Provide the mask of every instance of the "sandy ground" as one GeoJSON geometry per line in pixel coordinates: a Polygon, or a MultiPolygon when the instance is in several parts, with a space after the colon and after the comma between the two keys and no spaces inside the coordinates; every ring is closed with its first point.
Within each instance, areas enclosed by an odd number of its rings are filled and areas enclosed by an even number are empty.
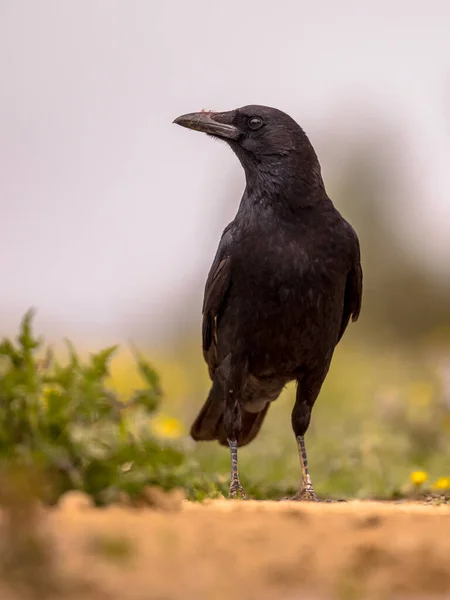
{"type": "MultiPolygon", "coordinates": [[[[335,503],[249,502],[217,500],[204,505],[181,502],[172,510],[112,506],[103,510],[85,506],[85,501],[76,496],[68,497],[60,508],[39,512],[40,535],[45,547],[45,557],[24,554],[17,539],[17,522],[8,543],[10,547],[1,559],[4,583],[0,588],[0,599],[81,598],[85,600],[154,600],[229,599],[342,600],[406,598],[450,598],[450,506],[364,502],[335,503]]],[[[8,538],[3,528],[3,542],[8,538]]]]}

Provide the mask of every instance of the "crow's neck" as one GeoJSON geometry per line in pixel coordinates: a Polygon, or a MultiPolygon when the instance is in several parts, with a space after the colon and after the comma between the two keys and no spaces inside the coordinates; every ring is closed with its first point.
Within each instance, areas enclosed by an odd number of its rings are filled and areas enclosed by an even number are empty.
{"type": "Polygon", "coordinates": [[[276,159],[270,160],[267,156],[261,164],[243,165],[246,176],[246,187],[242,201],[243,208],[263,209],[270,209],[284,213],[288,217],[294,214],[300,217],[303,209],[309,208],[320,205],[328,200],[325,190],[318,161],[313,164],[306,164],[300,157],[296,156],[290,160],[286,156],[281,161],[276,159]]]}

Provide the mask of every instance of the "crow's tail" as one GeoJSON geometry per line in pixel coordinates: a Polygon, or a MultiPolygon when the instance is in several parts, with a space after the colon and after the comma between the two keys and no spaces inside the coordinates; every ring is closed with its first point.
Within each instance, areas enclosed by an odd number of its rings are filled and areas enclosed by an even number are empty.
{"type": "MultiPolygon", "coordinates": [[[[228,446],[228,442],[223,423],[224,413],[224,395],[219,384],[215,381],[212,386],[206,401],[200,411],[191,428],[190,434],[193,439],[197,441],[208,441],[217,440],[221,445],[228,446]]],[[[251,413],[241,408],[242,414],[242,433],[239,442],[239,447],[247,445],[256,437],[260,430],[270,404],[269,401],[260,412],[251,413]]]]}

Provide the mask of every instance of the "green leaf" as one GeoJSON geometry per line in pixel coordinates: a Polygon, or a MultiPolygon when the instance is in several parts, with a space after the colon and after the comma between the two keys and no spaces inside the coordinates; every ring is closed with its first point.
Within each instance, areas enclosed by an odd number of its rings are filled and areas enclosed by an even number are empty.
{"type": "Polygon", "coordinates": [[[142,355],[132,343],[130,342],[131,349],[137,363],[138,369],[141,375],[146,382],[153,391],[157,394],[161,394],[160,379],[158,374],[143,357],[142,355]]]}
{"type": "Polygon", "coordinates": [[[108,364],[113,355],[116,351],[119,346],[115,345],[102,350],[95,354],[92,354],[91,357],[90,374],[101,379],[105,377],[109,374],[108,364]]]}

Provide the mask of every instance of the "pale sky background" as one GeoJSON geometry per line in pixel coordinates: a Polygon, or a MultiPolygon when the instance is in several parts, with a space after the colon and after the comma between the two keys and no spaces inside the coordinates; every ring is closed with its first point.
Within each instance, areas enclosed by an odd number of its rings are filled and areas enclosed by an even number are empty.
{"type": "Polygon", "coordinates": [[[305,128],[321,158],[325,183],[327,179],[327,154],[320,141],[333,135],[335,146],[375,125],[377,115],[394,125],[404,148],[400,160],[411,191],[411,210],[406,217],[412,244],[423,244],[425,254],[444,265],[450,262],[450,3],[446,0],[309,1],[299,0],[230,0],[221,3],[203,0],[153,2],[145,0],[0,0],[0,275],[0,333],[12,333],[25,310],[32,305],[38,309],[36,326],[54,336],[87,337],[104,342],[122,337],[127,321],[143,312],[147,317],[141,328],[159,332],[170,326],[171,310],[182,312],[183,293],[207,272],[227,217],[232,217],[240,197],[223,218],[227,183],[241,177],[239,163],[226,146],[171,124],[176,115],[204,108],[224,110],[251,103],[273,105],[291,114],[305,128]]]}

